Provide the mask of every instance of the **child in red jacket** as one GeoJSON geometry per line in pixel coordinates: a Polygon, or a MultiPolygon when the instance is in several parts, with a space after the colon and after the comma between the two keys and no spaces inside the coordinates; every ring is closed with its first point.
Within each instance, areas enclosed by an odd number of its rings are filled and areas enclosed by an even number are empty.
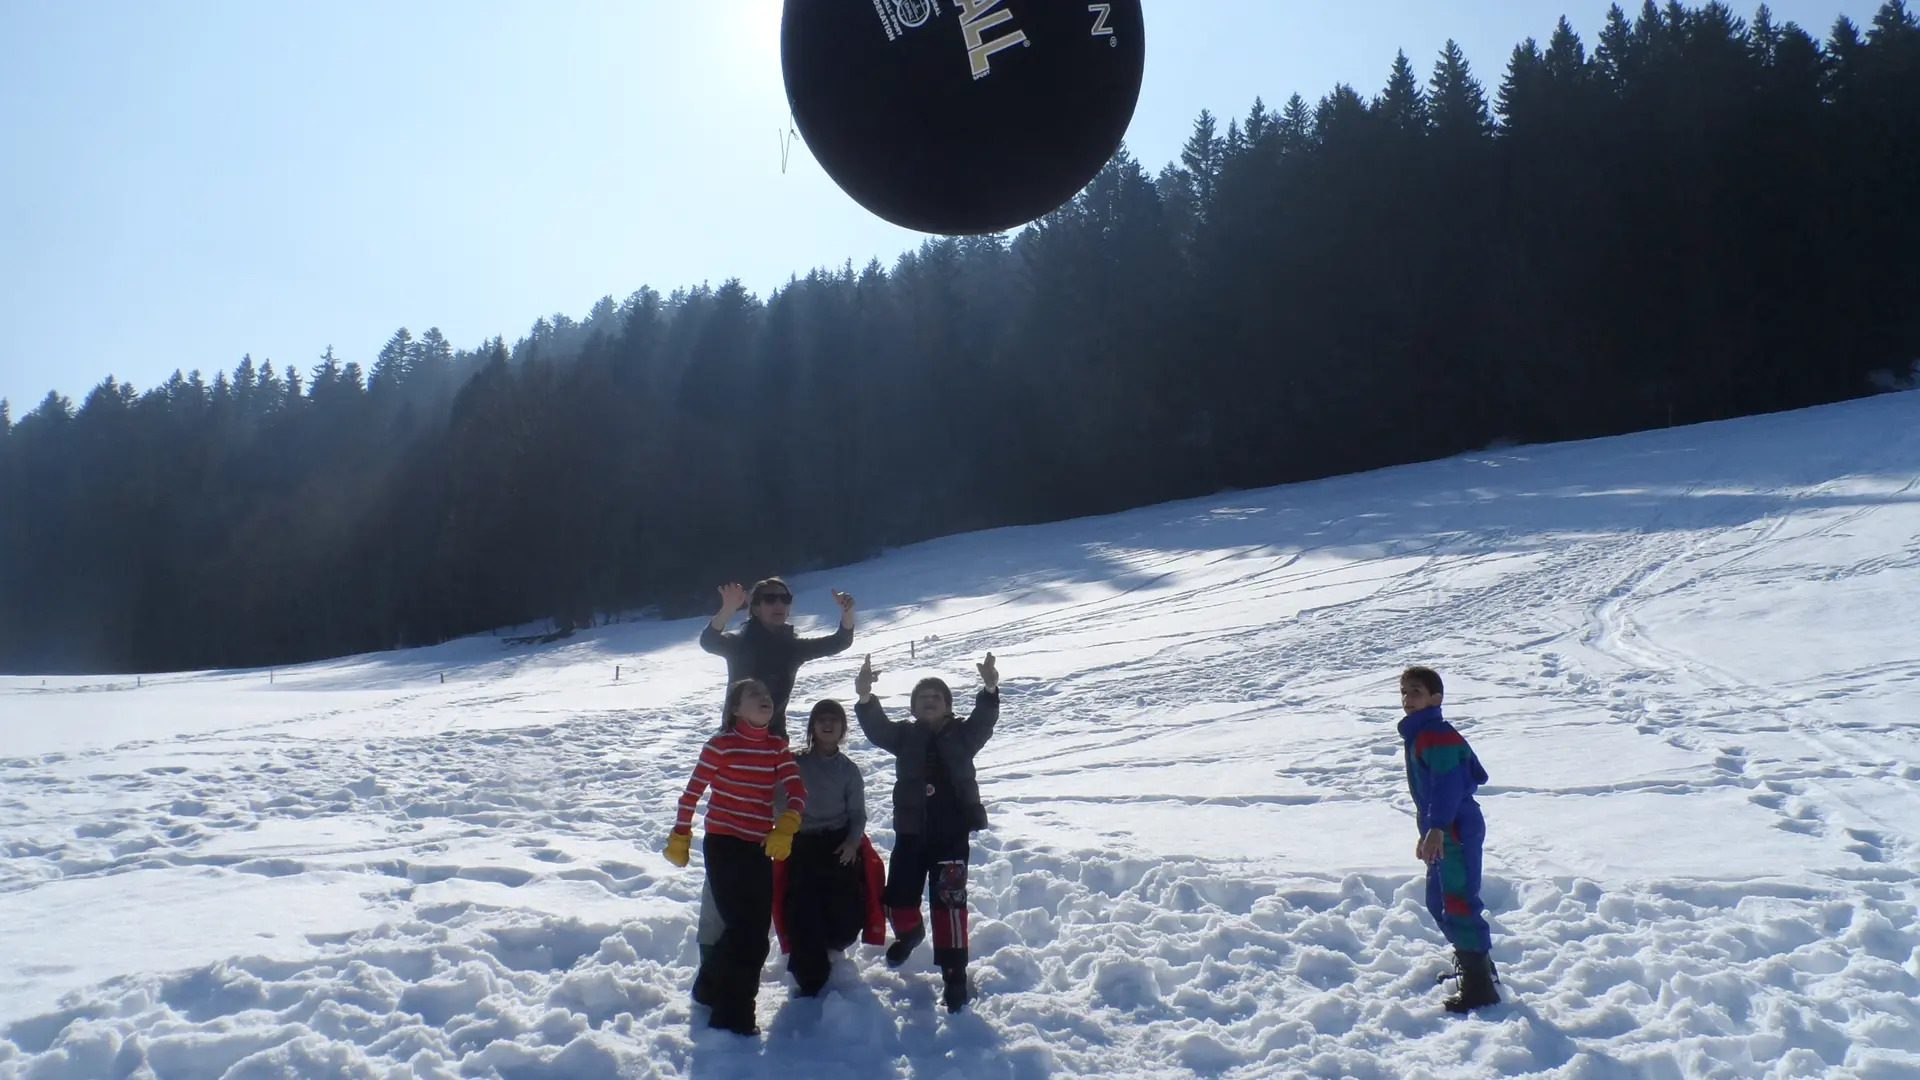
{"type": "Polygon", "coordinates": [[[744,1035],[758,1034],[754,1008],[762,969],[768,954],[773,901],[773,861],[787,858],[806,803],[805,786],[785,740],[769,731],[775,703],[765,685],[755,679],[742,679],[729,688],[722,731],[707,742],[678,806],[677,823],[664,852],[669,861],[684,867],[690,859],[691,820],[704,792],[710,787],[702,849],[714,901],[726,926],[711,955],[712,970],[702,972],[712,1011],[709,1025],[744,1035]],[[775,789],[784,787],[788,808],[776,818],[775,789]]]}

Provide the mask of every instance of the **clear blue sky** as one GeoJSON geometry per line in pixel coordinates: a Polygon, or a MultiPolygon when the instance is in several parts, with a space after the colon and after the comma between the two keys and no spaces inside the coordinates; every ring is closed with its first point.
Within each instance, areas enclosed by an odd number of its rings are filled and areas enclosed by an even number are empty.
{"type": "MultiPolygon", "coordinates": [[[[582,317],[598,297],[740,277],[758,294],[811,267],[894,257],[923,238],[876,220],[839,192],[798,145],[783,176],[777,134],[788,121],[778,62],[779,0],[572,0],[560,5],[460,0],[197,1],[189,5],[15,0],[0,4],[0,389],[21,415],[52,388],[78,398],[109,372],[145,390],[176,369],[230,370],[244,353],[307,369],[328,344],[364,366],[395,328],[439,326],[461,348],[498,333],[514,340],[542,313],[582,317]]],[[[1367,0],[1146,0],[1148,67],[1128,146],[1154,170],[1176,155],[1199,109],[1240,117],[1257,94],[1275,106],[1296,90],[1312,101],[1343,80],[1370,96],[1383,84],[1396,48],[1406,50],[1424,76],[1447,37],[1457,38],[1491,92],[1516,41],[1547,37],[1563,12],[1592,47],[1606,0],[1367,0]]],[[[1772,10],[1823,37],[1839,13],[1868,23],[1878,0],[1777,0],[1772,10]]]]}

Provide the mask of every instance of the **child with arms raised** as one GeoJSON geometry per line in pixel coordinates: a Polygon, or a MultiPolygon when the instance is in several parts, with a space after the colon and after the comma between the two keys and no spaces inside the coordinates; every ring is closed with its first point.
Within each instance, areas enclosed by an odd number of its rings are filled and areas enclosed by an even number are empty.
{"type": "Polygon", "coordinates": [[[954,716],[951,690],[938,678],[922,679],[910,697],[911,721],[891,721],[872,693],[876,677],[868,657],[856,678],[856,719],[869,740],[897,757],[893,798],[895,839],[884,893],[897,938],[886,954],[888,965],[899,968],[926,934],[919,899],[926,892],[933,926],[934,957],[944,976],[944,1000],[950,1012],[961,1011],[971,996],[966,970],[968,959],[966,883],[971,833],[988,825],[975,776],[974,758],[994,732],[999,706],[998,673],[991,652],[978,667],[983,683],[971,715],[963,720],[954,716]]]}

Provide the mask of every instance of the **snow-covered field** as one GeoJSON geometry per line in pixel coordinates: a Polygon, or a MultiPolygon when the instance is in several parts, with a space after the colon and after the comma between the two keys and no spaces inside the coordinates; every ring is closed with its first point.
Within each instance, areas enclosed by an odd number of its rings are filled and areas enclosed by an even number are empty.
{"type": "MultiPolygon", "coordinates": [[[[675,798],[717,713],[723,673],[694,643],[700,620],[615,625],[546,647],[509,647],[493,637],[267,672],[0,680],[0,1078],[127,1078],[1097,1077],[1920,1077],[1920,717],[1920,392],[1821,409],[1574,445],[1527,447],[1076,522],[947,538],[853,568],[795,577],[805,630],[829,623],[831,586],[855,593],[863,618],[854,651],[803,670],[794,712],[823,695],[850,698],[853,671],[870,651],[893,707],[920,673],[943,672],[969,698],[989,648],[1006,676],[1003,719],[980,764],[993,825],[974,847],[975,1010],[947,1016],[926,947],[898,974],[862,945],[822,1001],[791,1001],[776,952],[765,973],[759,1040],[709,1033],[688,1006],[700,864],[678,871],[660,857],[675,798]],[[1487,897],[1507,1003],[1468,1020],[1441,1011],[1442,942],[1427,916],[1395,736],[1397,670],[1431,662],[1448,678],[1448,707],[1491,771],[1487,897]]],[[[882,851],[890,844],[885,757],[855,737],[882,851]]]]}

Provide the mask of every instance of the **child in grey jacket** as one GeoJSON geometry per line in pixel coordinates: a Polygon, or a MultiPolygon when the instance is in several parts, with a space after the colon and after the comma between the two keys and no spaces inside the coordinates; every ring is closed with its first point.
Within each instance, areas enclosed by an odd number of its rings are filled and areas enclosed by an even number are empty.
{"type": "Polygon", "coordinates": [[[791,853],[781,872],[781,930],[789,954],[788,967],[802,996],[818,996],[827,983],[831,968],[828,950],[847,950],[868,926],[866,867],[862,857],[867,821],[864,781],[859,766],[840,750],[848,725],[844,707],[830,698],[816,703],[807,722],[807,748],[795,757],[808,795],[791,853]]]}

